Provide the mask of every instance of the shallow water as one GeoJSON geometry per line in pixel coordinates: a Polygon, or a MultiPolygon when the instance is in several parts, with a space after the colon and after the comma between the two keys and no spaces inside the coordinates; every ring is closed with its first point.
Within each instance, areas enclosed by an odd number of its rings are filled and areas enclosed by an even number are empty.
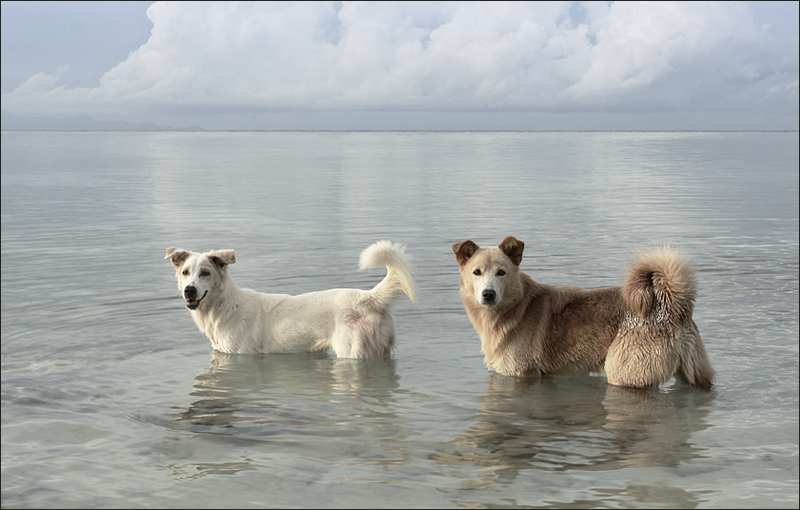
{"type": "Polygon", "coordinates": [[[798,496],[798,134],[778,132],[472,133],[398,132],[2,132],[2,507],[346,507],[797,508],[798,496]],[[712,393],[673,384],[645,392],[609,387],[603,375],[548,378],[533,385],[487,372],[458,294],[458,269],[449,245],[467,239],[494,245],[509,233],[527,243],[522,268],[539,282],[597,287],[619,284],[629,257],[637,247],[669,243],[684,250],[697,267],[700,285],[695,317],[718,377],[712,393]],[[240,285],[267,292],[297,293],[333,287],[371,287],[384,276],[380,270],[357,272],[359,251],[380,238],[406,243],[415,260],[419,304],[401,301],[394,309],[399,344],[391,360],[338,360],[326,354],[274,355],[225,355],[213,352],[180,301],[172,267],[163,257],[169,245],[195,250],[236,248],[237,262],[230,270],[240,285]]]}

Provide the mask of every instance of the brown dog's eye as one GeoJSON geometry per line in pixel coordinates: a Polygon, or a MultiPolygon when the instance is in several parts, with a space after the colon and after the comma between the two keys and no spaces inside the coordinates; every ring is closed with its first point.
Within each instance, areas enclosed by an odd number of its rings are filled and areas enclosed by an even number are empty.
{"type": "Polygon", "coordinates": [[[497,272],[498,277],[499,276],[503,276],[507,273],[502,269],[497,272]]]}
{"type": "Polygon", "coordinates": [[[473,271],[473,274],[477,276],[481,275],[481,270],[479,269],[477,269],[473,271]]]}

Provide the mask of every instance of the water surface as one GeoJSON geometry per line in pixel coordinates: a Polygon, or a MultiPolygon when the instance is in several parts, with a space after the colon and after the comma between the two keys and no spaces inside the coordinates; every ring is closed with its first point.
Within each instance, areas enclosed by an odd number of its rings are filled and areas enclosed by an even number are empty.
{"type": "Polygon", "coordinates": [[[2,132],[2,507],[346,507],[797,508],[798,496],[798,133],[775,132],[515,133],[353,132],[2,132]],[[603,375],[546,378],[535,385],[487,372],[458,294],[458,270],[450,245],[468,238],[482,245],[497,244],[507,234],[526,242],[522,269],[542,283],[598,287],[619,284],[630,256],[637,247],[669,243],[682,249],[698,269],[699,289],[695,318],[719,378],[712,393],[674,384],[643,393],[609,386],[603,375]],[[327,354],[226,355],[213,352],[180,300],[172,266],[163,258],[169,245],[200,251],[233,247],[238,257],[230,272],[240,285],[267,292],[294,294],[333,287],[371,287],[383,277],[382,270],[357,271],[360,250],[380,238],[405,243],[414,258],[419,304],[401,301],[394,309],[399,344],[391,360],[338,360],[327,354]]]}

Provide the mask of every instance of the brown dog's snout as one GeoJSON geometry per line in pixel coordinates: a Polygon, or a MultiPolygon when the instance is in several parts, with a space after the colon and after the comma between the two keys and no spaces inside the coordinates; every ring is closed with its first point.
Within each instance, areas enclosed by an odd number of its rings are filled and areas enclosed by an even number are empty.
{"type": "Polygon", "coordinates": [[[197,297],[197,291],[196,287],[189,285],[184,288],[184,298],[187,299],[196,299],[197,297]]]}
{"type": "Polygon", "coordinates": [[[496,298],[496,292],[492,289],[486,289],[482,291],[482,297],[484,301],[484,303],[489,304],[493,304],[496,298]]]}

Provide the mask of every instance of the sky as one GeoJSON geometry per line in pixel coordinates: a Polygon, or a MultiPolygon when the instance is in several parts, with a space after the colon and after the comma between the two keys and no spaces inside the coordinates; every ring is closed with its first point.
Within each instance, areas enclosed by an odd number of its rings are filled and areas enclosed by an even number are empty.
{"type": "Polygon", "coordinates": [[[797,130],[799,126],[798,78],[799,74],[798,2],[265,2],[30,2],[2,1],[2,70],[1,105],[4,129],[14,129],[31,121],[64,127],[79,122],[150,124],[167,128],[238,129],[628,130],[797,130]]]}

